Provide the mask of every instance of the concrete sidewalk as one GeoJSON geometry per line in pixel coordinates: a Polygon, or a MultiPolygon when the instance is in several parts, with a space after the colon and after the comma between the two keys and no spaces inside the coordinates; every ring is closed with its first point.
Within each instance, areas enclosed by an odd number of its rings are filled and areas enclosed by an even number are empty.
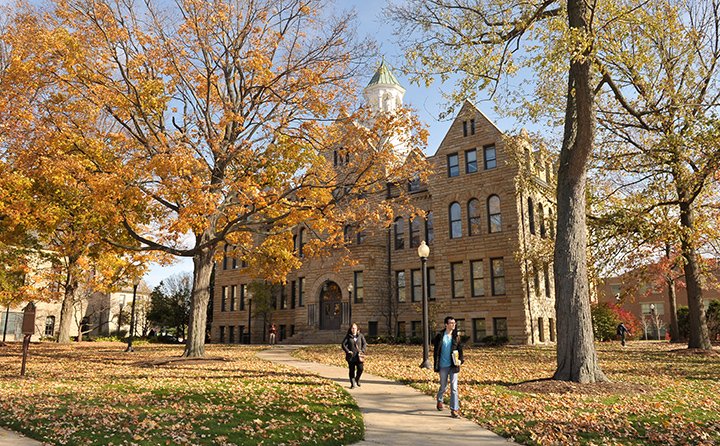
{"type": "Polygon", "coordinates": [[[0,428],[0,446],[42,446],[43,443],[26,437],[11,431],[0,428]]]}
{"type": "Polygon", "coordinates": [[[277,345],[256,355],[260,358],[298,368],[335,381],[347,388],[356,401],[362,412],[365,425],[365,440],[357,444],[369,444],[403,446],[444,446],[455,443],[485,446],[507,446],[516,444],[497,435],[464,418],[454,419],[449,416],[449,410],[436,411],[434,398],[408,386],[380,377],[364,373],[361,380],[362,387],[349,390],[348,368],[343,368],[301,361],[292,357],[291,352],[300,346],[277,345]]]}

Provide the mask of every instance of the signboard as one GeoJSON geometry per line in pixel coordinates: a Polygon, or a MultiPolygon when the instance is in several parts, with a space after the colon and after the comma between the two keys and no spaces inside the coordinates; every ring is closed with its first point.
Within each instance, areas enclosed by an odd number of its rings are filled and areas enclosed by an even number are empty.
{"type": "Polygon", "coordinates": [[[23,310],[23,314],[22,333],[26,335],[30,335],[34,334],[35,330],[35,324],[36,308],[34,303],[30,302],[23,310]]]}

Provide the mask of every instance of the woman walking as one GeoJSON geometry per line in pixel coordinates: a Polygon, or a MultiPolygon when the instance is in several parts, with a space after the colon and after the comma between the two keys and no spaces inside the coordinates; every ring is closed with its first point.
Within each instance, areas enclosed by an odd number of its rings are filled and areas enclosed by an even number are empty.
{"type": "Polygon", "coordinates": [[[361,387],[360,378],[363,372],[363,367],[364,357],[367,347],[367,343],[362,333],[360,333],[357,324],[353,323],[349,329],[341,345],[346,355],[346,361],[348,362],[350,383],[350,388],[361,387]]]}

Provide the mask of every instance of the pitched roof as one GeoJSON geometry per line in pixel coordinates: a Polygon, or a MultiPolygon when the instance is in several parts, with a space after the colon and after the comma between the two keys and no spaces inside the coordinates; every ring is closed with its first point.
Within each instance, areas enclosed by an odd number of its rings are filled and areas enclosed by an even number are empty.
{"type": "Polygon", "coordinates": [[[394,85],[401,86],[397,79],[392,73],[383,58],[380,65],[377,69],[367,86],[368,87],[375,85],[394,85]]]}

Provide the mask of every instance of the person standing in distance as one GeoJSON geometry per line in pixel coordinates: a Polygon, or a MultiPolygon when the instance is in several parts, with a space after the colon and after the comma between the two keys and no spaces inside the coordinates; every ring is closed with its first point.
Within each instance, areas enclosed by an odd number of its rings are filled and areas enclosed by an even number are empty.
{"type": "Polygon", "coordinates": [[[346,360],[348,363],[349,370],[350,388],[361,387],[360,378],[363,372],[363,368],[364,357],[367,347],[367,343],[362,333],[360,333],[357,324],[353,323],[349,329],[341,345],[346,355],[346,360]]]}
{"type": "Polygon", "coordinates": [[[437,395],[437,410],[443,410],[443,398],[448,382],[450,382],[450,401],[451,417],[458,418],[459,412],[458,375],[460,371],[460,366],[464,361],[462,346],[459,339],[455,318],[447,316],[444,321],[444,330],[440,331],[435,337],[433,341],[433,350],[434,368],[435,372],[439,373],[440,385],[437,395]]]}

